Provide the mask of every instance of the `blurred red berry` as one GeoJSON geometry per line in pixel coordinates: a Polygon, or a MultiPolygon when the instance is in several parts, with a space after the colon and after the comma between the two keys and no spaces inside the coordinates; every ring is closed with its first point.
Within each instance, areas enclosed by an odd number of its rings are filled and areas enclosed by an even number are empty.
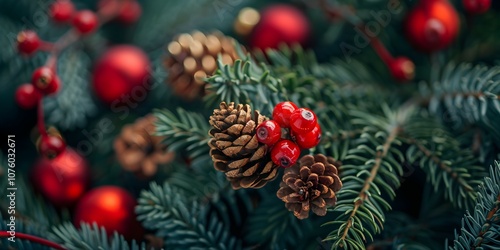
{"type": "Polygon", "coordinates": [[[69,0],[57,0],[51,5],[50,10],[50,14],[53,20],[56,22],[62,23],[70,21],[73,16],[75,9],[73,3],[69,0]]]}
{"type": "Polygon", "coordinates": [[[41,41],[36,32],[30,30],[26,30],[20,32],[17,37],[17,47],[19,52],[27,55],[31,55],[32,54],[38,50],[41,44],[41,41]]]}

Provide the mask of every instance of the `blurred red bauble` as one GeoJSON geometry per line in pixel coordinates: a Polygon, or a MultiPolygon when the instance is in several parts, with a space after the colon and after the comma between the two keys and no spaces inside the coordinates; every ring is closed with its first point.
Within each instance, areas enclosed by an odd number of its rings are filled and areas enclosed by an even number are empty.
{"type": "Polygon", "coordinates": [[[149,71],[150,63],[146,54],[140,49],[136,47],[127,45],[120,45],[109,49],[99,60],[96,65],[93,75],[93,87],[96,94],[101,100],[109,104],[122,100],[122,98],[137,102],[135,99],[143,99],[147,89],[143,86],[147,83],[149,76],[149,71]]]}
{"type": "Polygon", "coordinates": [[[26,109],[31,109],[37,106],[42,96],[38,89],[37,89],[31,84],[29,82],[18,87],[15,94],[15,98],[16,102],[21,108],[26,109]]]}
{"type": "Polygon", "coordinates": [[[395,58],[390,62],[388,66],[392,76],[396,80],[400,82],[403,82],[408,81],[413,79],[415,74],[415,66],[413,62],[409,59],[405,57],[398,57],[396,58],[395,58]]]}
{"type": "Polygon", "coordinates": [[[289,5],[280,4],[276,5],[273,5],[263,10],[260,21],[255,27],[250,38],[251,47],[265,50],[269,48],[278,48],[281,43],[290,45],[295,43],[303,45],[306,43],[310,33],[310,24],[306,16],[298,9],[289,5]]]}
{"type": "Polygon", "coordinates": [[[32,178],[35,188],[48,200],[56,206],[71,206],[83,195],[87,187],[89,179],[89,172],[90,172],[87,161],[75,151],[69,148],[53,159],[42,158],[37,162],[32,170],[32,178]]]}
{"type": "Polygon", "coordinates": [[[465,10],[470,14],[477,15],[477,14],[481,14],[486,12],[490,9],[491,5],[491,0],[463,0],[463,5],[465,10]]]}
{"type": "Polygon", "coordinates": [[[53,2],[50,8],[50,14],[53,20],[56,22],[62,23],[67,22],[71,20],[75,11],[75,9],[73,3],[69,0],[56,0],[58,1],[53,2]]]}
{"type": "Polygon", "coordinates": [[[405,30],[407,38],[413,46],[422,51],[431,52],[443,49],[449,46],[455,39],[459,31],[460,25],[459,17],[453,6],[446,0],[421,0],[407,15],[405,23],[405,30]]]}
{"type": "Polygon", "coordinates": [[[143,230],[141,225],[136,219],[135,211],[136,201],[134,197],[125,190],[119,187],[113,186],[101,186],[90,191],[81,199],[77,205],[74,216],[74,224],[78,227],[82,221],[91,224],[94,222],[106,229],[108,236],[112,235],[114,231],[116,231],[127,239],[140,239],[143,233],[143,230]]]}
{"type": "Polygon", "coordinates": [[[102,13],[109,16],[116,15],[115,19],[125,24],[131,24],[135,22],[140,18],[142,11],[141,5],[139,4],[137,0],[100,0],[98,6],[102,13]]]}

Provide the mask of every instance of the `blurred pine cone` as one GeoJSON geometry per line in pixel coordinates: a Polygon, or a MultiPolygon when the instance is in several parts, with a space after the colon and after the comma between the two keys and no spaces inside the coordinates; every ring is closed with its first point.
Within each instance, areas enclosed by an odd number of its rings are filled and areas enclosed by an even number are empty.
{"type": "Polygon", "coordinates": [[[204,78],[213,74],[217,68],[217,55],[221,54],[222,61],[226,64],[231,65],[238,57],[235,47],[234,39],[226,36],[219,32],[215,32],[207,35],[199,31],[195,31],[190,34],[185,33],[178,36],[168,46],[169,55],[165,62],[165,67],[169,73],[167,82],[170,86],[176,95],[180,96],[189,101],[205,96],[205,85],[204,78]]]}
{"type": "Polygon", "coordinates": [[[171,162],[174,158],[174,153],[170,152],[167,152],[165,145],[161,143],[163,137],[157,136],[154,135],[156,129],[154,123],[156,119],[154,115],[150,114],[146,116],[138,119],[134,123],[124,126],[120,134],[114,141],[114,147],[117,158],[121,165],[125,170],[133,172],[142,177],[148,177],[152,176],[156,173],[158,165],[171,162]]]}
{"type": "Polygon", "coordinates": [[[286,208],[294,213],[297,218],[302,219],[308,218],[310,209],[314,213],[320,216],[324,216],[328,206],[334,206],[337,200],[336,193],[342,187],[342,183],[338,175],[337,167],[340,167],[340,162],[336,161],[331,157],[327,157],[321,154],[314,155],[316,156],[308,155],[304,156],[293,166],[285,170],[277,195],[281,199],[285,202],[286,208]]]}
{"type": "Polygon", "coordinates": [[[278,166],[273,163],[268,152],[268,146],[264,144],[259,143],[256,137],[256,127],[267,118],[255,110],[253,118],[250,106],[240,104],[235,106],[234,103],[227,104],[222,102],[219,109],[215,109],[209,121],[213,128],[208,132],[213,138],[209,141],[210,153],[214,162],[215,169],[225,173],[228,180],[231,182],[233,189],[246,188],[261,188],[268,182],[276,178],[277,174],[278,166]]]}

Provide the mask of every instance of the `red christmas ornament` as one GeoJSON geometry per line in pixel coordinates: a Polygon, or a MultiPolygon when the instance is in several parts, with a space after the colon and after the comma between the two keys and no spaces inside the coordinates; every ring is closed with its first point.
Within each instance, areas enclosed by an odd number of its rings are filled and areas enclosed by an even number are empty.
{"type": "Polygon", "coordinates": [[[388,66],[390,71],[392,75],[397,81],[401,82],[408,81],[413,79],[415,74],[415,66],[413,62],[409,59],[405,57],[397,57],[399,58],[394,58],[389,64],[388,66]]]}
{"type": "Polygon", "coordinates": [[[303,45],[306,43],[310,33],[310,25],[308,19],[300,10],[288,5],[280,4],[274,5],[267,8],[262,12],[260,21],[255,27],[250,39],[251,46],[263,50],[270,48],[278,48],[280,44],[284,43],[290,45],[296,43],[303,45]]]}
{"type": "Polygon", "coordinates": [[[62,23],[70,21],[73,16],[75,9],[73,3],[69,0],[58,0],[53,3],[50,8],[50,14],[53,20],[56,22],[62,23]]]}
{"type": "Polygon", "coordinates": [[[41,193],[44,197],[57,206],[69,206],[74,204],[84,193],[87,187],[89,179],[89,168],[85,159],[77,153],[68,147],[67,149],[54,159],[41,158],[36,164],[32,171],[32,179],[35,186],[41,193]]]}
{"type": "Polygon", "coordinates": [[[491,0],[463,0],[463,5],[465,10],[470,14],[476,15],[481,14],[486,12],[490,9],[491,5],[491,0]]]}
{"type": "Polygon", "coordinates": [[[142,11],[141,7],[137,0],[100,0],[98,5],[101,10],[108,15],[116,15],[116,20],[117,20],[125,24],[131,24],[135,22],[140,18],[142,11]]]}
{"type": "Polygon", "coordinates": [[[42,66],[35,70],[32,75],[32,80],[31,82],[35,88],[36,88],[43,93],[47,95],[56,93],[59,89],[60,84],[60,80],[59,78],[54,71],[54,70],[48,67],[44,66],[42,66]]]}
{"type": "Polygon", "coordinates": [[[96,14],[92,11],[88,10],[82,10],[78,12],[74,15],[73,21],[73,25],[76,30],[81,34],[84,35],[89,34],[96,30],[98,26],[98,18],[96,14]]]}
{"type": "Polygon", "coordinates": [[[450,3],[446,0],[421,0],[407,15],[405,23],[405,30],[408,40],[418,49],[427,52],[431,52],[445,48],[449,46],[453,42],[457,35],[459,30],[459,17],[456,11],[450,3]]]}
{"type": "Polygon", "coordinates": [[[18,87],[15,94],[15,98],[16,102],[21,108],[26,109],[31,109],[37,106],[39,101],[42,97],[42,94],[31,84],[27,83],[18,87]]]}
{"type": "Polygon", "coordinates": [[[116,231],[127,239],[138,239],[142,236],[143,230],[141,225],[136,219],[135,211],[136,201],[134,197],[125,190],[119,187],[111,186],[102,186],[90,191],[81,199],[77,205],[74,216],[74,222],[76,226],[80,226],[80,222],[92,223],[95,222],[106,229],[108,236],[112,235],[114,231],[116,231]]]}
{"type": "Polygon", "coordinates": [[[150,65],[149,59],[146,54],[140,49],[136,47],[125,45],[116,46],[108,50],[98,61],[93,74],[93,87],[96,94],[101,100],[109,104],[129,100],[126,102],[137,102],[143,100],[145,97],[147,89],[144,86],[150,76],[148,72],[150,65]]]}
{"type": "Polygon", "coordinates": [[[30,30],[26,30],[20,32],[17,37],[17,47],[19,52],[27,55],[31,55],[32,54],[38,50],[41,44],[41,41],[36,32],[30,30]]]}

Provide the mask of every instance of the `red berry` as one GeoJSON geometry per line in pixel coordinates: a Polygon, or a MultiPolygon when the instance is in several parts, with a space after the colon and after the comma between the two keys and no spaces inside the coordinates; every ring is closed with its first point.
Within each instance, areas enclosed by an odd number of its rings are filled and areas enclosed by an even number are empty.
{"type": "Polygon", "coordinates": [[[58,91],[60,83],[60,79],[59,78],[51,68],[44,66],[43,66],[34,71],[33,75],[32,76],[32,82],[33,86],[45,94],[52,94],[58,91]]]}
{"type": "Polygon", "coordinates": [[[26,30],[20,32],[17,37],[17,47],[19,52],[28,55],[30,55],[38,50],[41,44],[41,41],[36,32],[30,30],[26,30]]]}
{"type": "Polygon", "coordinates": [[[37,106],[38,103],[42,97],[41,93],[32,85],[28,83],[27,83],[18,87],[15,94],[15,98],[16,102],[21,108],[26,109],[31,109],[37,106]]]}
{"type": "Polygon", "coordinates": [[[66,148],[66,144],[63,139],[59,136],[50,135],[46,135],[41,137],[40,141],[38,143],[38,147],[40,154],[46,157],[51,159],[54,158],[63,152],[66,148]]]}
{"type": "Polygon", "coordinates": [[[490,8],[491,4],[491,0],[463,0],[464,9],[469,13],[472,14],[481,14],[487,12],[490,8]]]}
{"type": "Polygon", "coordinates": [[[78,32],[85,35],[86,34],[92,33],[97,28],[98,24],[98,19],[97,15],[93,12],[89,10],[83,10],[76,13],[73,20],[73,25],[78,32]]]}
{"type": "Polygon", "coordinates": [[[290,116],[298,107],[293,102],[285,101],[287,102],[282,102],[277,104],[274,108],[272,117],[280,126],[284,128],[288,128],[290,125],[290,116]]]}
{"type": "Polygon", "coordinates": [[[321,139],[321,129],[319,124],[315,124],[317,125],[310,131],[306,133],[298,134],[292,134],[298,146],[302,149],[307,149],[312,148],[318,145],[321,139]]]}
{"type": "Polygon", "coordinates": [[[263,122],[257,127],[256,131],[256,135],[259,142],[269,145],[274,145],[281,137],[281,128],[277,122],[273,120],[268,120],[263,122]]]}
{"type": "Polygon", "coordinates": [[[73,3],[69,0],[58,0],[53,3],[50,8],[50,14],[52,18],[55,22],[59,22],[62,23],[70,21],[73,16],[75,9],[73,3]]]}
{"type": "Polygon", "coordinates": [[[274,146],[271,152],[271,158],[274,163],[279,166],[286,168],[293,166],[299,157],[300,155],[300,148],[294,142],[289,140],[284,139],[279,141],[274,145],[274,146]]]}
{"type": "Polygon", "coordinates": [[[140,4],[135,0],[131,0],[129,1],[124,1],[122,4],[122,9],[121,7],[119,14],[118,12],[117,20],[126,24],[131,24],[135,22],[140,18],[142,10],[140,4]]]}
{"type": "Polygon", "coordinates": [[[413,62],[409,59],[405,57],[396,57],[388,66],[390,71],[395,80],[402,82],[411,80],[414,78],[415,70],[415,66],[413,62]]]}
{"type": "Polygon", "coordinates": [[[290,117],[290,129],[297,134],[305,133],[310,131],[316,126],[317,122],[317,118],[315,114],[312,110],[305,108],[299,108],[292,113],[290,117]]]}

